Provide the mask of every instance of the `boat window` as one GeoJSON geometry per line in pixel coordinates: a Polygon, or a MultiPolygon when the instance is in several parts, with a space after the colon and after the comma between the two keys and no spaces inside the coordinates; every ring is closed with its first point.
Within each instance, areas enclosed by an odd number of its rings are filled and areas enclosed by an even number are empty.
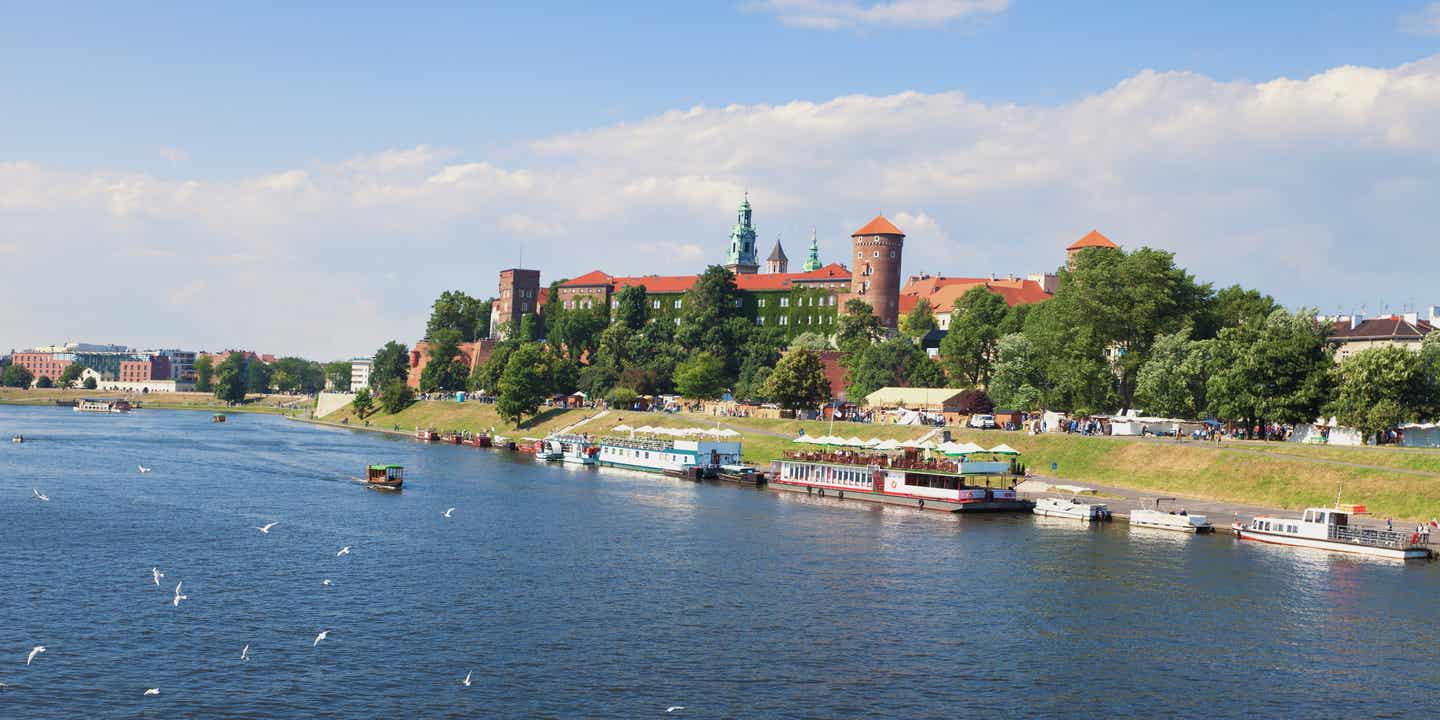
{"type": "Polygon", "coordinates": [[[1313,511],[1307,510],[1303,516],[1303,522],[1312,522],[1313,511]]]}
{"type": "Polygon", "coordinates": [[[1341,513],[1332,513],[1333,523],[1337,526],[1348,526],[1348,515],[1341,513]]]}

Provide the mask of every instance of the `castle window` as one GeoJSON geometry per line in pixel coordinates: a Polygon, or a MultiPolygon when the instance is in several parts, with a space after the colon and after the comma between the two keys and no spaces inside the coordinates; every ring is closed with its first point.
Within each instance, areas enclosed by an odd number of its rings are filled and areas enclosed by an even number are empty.
{"type": "Polygon", "coordinates": [[[757,326],[763,326],[766,318],[762,315],[757,317],[756,322],[757,326]]]}
{"type": "Polygon", "coordinates": [[[863,251],[859,252],[857,252],[857,259],[859,259],[863,258],[863,251]]]}
{"type": "Polygon", "coordinates": [[[759,298],[757,301],[757,306],[761,308],[766,306],[766,298],[759,298]]]}
{"type": "Polygon", "coordinates": [[[893,250],[891,250],[889,255],[892,259],[896,257],[896,252],[893,250]]]}
{"type": "Polygon", "coordinates": [[[783,315],[779,317],[778,324],[782,326],[788,325],[788,316],[783,315]]]}
{"type": "Polygon", "coordinates": [[[734,307],[738,308],[742,307],[743,303],[741,298],[735,298],[734,301],[734,307]]]}
{"type": "Polygon", "coordinates": [[[873,255],[874,258],[878,258],[880,257],[880,253],[877,249],[873,255]]]}
{"type": "Polygon", "coordinates": [[[528,311],[528,303],[524,302],[522,302],[520,306],[520,308],[521,312],[525,312],[528,311]]]}
{"type": "Polygon", "coordinates": [[[783,308],[785,307],[789,307],[790,303],[790,297],[781,297],[779,300],[779,306],[783,308]]]}
{"type": "Polygon", "coordinates": [[[681,308],[682,304],[682,300],[680,299],[676,299],[673,304],[673,308],[677,309],[681,308]]]}
{"type": "Polygon", "coordinates": [[[836,299],[834,295],[831,295],[828,299],[828,304],[833,307],[836,303],[836,299]]]}
{"type": "Polygon", "coordinates": [[[678,317],[674,319],[674,323],[677,327],[681,324],[681,320],[678,317]]]}
{"type": "Polygon", "coordinates": [[[660,300],[656,299],[656,300],[652,301],[652,308],[655,309],[659,309],[660,307],[660,300]]]}

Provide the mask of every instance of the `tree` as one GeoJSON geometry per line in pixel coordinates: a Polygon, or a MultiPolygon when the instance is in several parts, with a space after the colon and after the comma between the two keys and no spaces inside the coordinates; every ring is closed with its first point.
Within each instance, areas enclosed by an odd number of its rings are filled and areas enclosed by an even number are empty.
{"type": "Polygon", "coordinates": [[[826,351],[830,349],[830,343],[828,338],[822,334],[808,331],[797,335],[789,342],[789,350],[805,349],[817,352],[826,351]]]}
{"type": "Polygon", "coordinates": [[[870,304],[859,298],[851,298],[844,304],[844,313],[837,319],[836,346],[843,352],[852,353],[858,345],[871,343],[884,336],[884,331],[870,304]]]}
{"type": "Polygon", "coordinates": [[[921,297],[915,305],[905,316],[900,319],[899,330],[903,334],[916,339],[921,338],[929,332],[938,328],[938,324],[934,317],[934,312],[928,299],[921,297]]]}
{"type": "Polygon", "coordinates": [[[47,375],[41,375],[35,382],[36,388],[47,389],[53,387],[53,381],[47,375]]]}
{"type": "Polygon", "coordinates": [[[404,380],[399,378],[392,378],[382,387],[380,395],[380,403],[385,412],[392,415],[401,412],[414,401],[414,392],[404,380]]]}
{"type": "Polygon", "coordinates": [[[996,355],[997,346],[1008,311],[1004,298],[982,286],[975,286],[960,297],[952,311],[948,330],[940,345],[939,350],[947,371],[953,382],[962,385],[988,385],[996,355]]]}
{"type": "Polygon", "coordinates": [[[78,362],[71,362],[62,371],[57,382],[59,387],[64,388],[72,388],[81,377],[83,372],[86,368],[78,362]]]}
{"type": "Polygon", "coordinates": [[[352,374],[352,369],[350,361],[339,360],[329,362],[324,365],[324,376],[328,385],[338,391],[342,392],[350,389],[352,374]]]}
{"type": "MultiPolygon", "coordinates": [[[[227,402],[236,403],[244,402],[247,390],[247,365],[246,358],[243,353],[232,352],[215,369],[214,388],[215,396],[219,399],[227,402]]],[[[261,364],[257,361],[253,364],[261,364]]]]}
{"type": "Polygon", "coordinates": [[[196,375],[196,390],[199,392],[213,392],[214,361],[212,356],[208,355],[202,355],[194,362],[194,368],[196,375]]]}
{"type": "Polygon", "coordinates": [[[543,325],[538,317],[533,314],[525,314],[522,318],[515,334],[515,339],[521,342],[534,342],[543,339],[544,331],[543,325]]]}
{"type": "Polygon", "coordinates": [[[783,408],[795,410],[818,407],[830,400],[833,393],[822,362],[818,353],[808,349],[795,349],[785,354],[764,381],[762,393],[765,397],[783,408]]]}
{"type": "MultiPolygon", "coordinates": [[[[244,375],[247,392],[261,394],[268,393],[272,385],[274,367],[255,357],[244,363],[244,375]]],[[[240,353],[232,353],[233,356],[240,353]]]]}
{"type": "Polygon", "coordinates": [[[601,335],[609,324],[608,312],[603,308],[581,308],[557,312],[546,334],[546,339],[551,346],[563,351],[566,357],[577,362],[583,359],[594,362],[594,356],[599,345],[601,335]]]}
{"type": "Polygon", "coordinates": [[[485,362],[477,365],[472,371],[469,382],[469,387],[471,391],[492,395],[498,392],[500,378],[506,367],[510,356],[521,343],[514,340],[507,340],[496,345],[485,362]]]}
{"type": "Polygon", "coordinates": [[[352,405],[357,415],[360,419],[364,419],[368,411],[372,408],[373,400],[368,388],[363,387],[356,391],[355,396],[352,400],[352,405]]]}
{"type": "Polygon", "coordinates": [[[1314,309],[1305,309],[1293,314],[1281,309],[1271,314],[1261,326],[1247,324],[1224,329],[1216,340],[1206,392],[1211,410],[1221,418],[1244,421],[1250,425],[1263,425],[1270,421],[1296,423],[1313,421],[1328,398],[1333,362],[1325,344],[1331,326],[1316,321],[1314,309]]]}
{"type": "Polygon", "coordinates": [[[717,399],[724,393],[724,364],[720,359],[707,352],[700,352],[694,354],[688,359],[676,366],[674,373],[674,384],[677,392],[684,397],[692,399],[717,399]]]}
{"type": "Polygon", "coordinates": [[[616,387],[609,393],[609,401],[612,406],[619,408],[629,408],[639,396],[635,391],[625,387],[616,387]]]}
{"type": "MultiPolygon", "coordinates": [[[[318,363],[297,357],[283,357],[276,362],[269,382],[280,392],[314,393],[323,389],[326,376],[326,369],[318,363]]],[[[344,385],[348,390],[348,371],[344,385]]]]}
{"type": "Polygon", "coordinates": [[[518,426],[524,416],[534,414],[545,397],[549,380],[544,373],[544,357],[539,345],[526,343],[517,347],[509,356],[504,370],[499,380],[496,408],[500,415],[510,423],[518,426]]]}
{"type": "Polygon", "coordinates": [[[1043,373],[1036,363],[1034,350],[1027,335],[1018,332],[1002,336],[997,343],[997,357],[988,389],[989,394],[1001,408],[1028,410],[1039,408],[1041,389],[1045,385],[1043,373]]]}
{"type": "Polygon", "coordinates": [[[1053,299],[1036,305],[1027,315],[1025,333],[1033,362],[1043,382],[1037,402],[1049,408],[1085,414],[1109,410],[1117,406],[1116,376],[1107,353],[1110,346],[1097,328],[1089,323],[1071,327],[1068,312],[1053,299]]]}
{"type": "Polygon", "coordinates": [[[740,352],[741,356],[740,366],[735,385],[735,396],[742,399],[759,400],[764,396],[764,385],[772,370],[781,359],[781,354],[785,347],[785,333],[782,327],[756,328],[740,352]]]}
{"type": "Polygon", "coordinates": [[[426,337],[434,337],[437,332],[448,329],[458,332],[462,342],[472,341],[488,335],[492,301],[475,298],[461,291],[444,291],[432,305],[432,312],[427,324],[425,333],[426,337]]]}
{"type": "Polygon", "coordinates": [[[92,390],[96,389],[98,385],[96,380],[94,376],[90,376],[85,378],[83,382],[83,386],[85,389],[92,390]]]}
{"type": "Polygon", "coordinates": [[[1338,389],[1337,398],[1327,407],[1327,413],[1335,415],[1340,423],[1356,428],[1369,438],[1407,422],[1415,422],[1427,419],[1424,415],[1433,405],[1433,399],[1428,397],[1431,387],[1419,354],[1405,348],[1391,345],[1368,348],[1348,357],[1334,371],[1338,389]]]}
{"type": "Polygon", "coordinates": [[[450,392],[465,389],[470,370],[467,363],[459,359],[462,336],[460,332],[451,328],[437,330],[429,339],[429,360],[421,372],[418,388],[423,392],[450,392]]]}
{"type": "Polygon", "coordinates": [[[857,347],[855,351],[843,356],[842,363],[846,370],[847,396],[853,403],[883,387],[909,384],[912,378],[921,384],[912,386],[933,386],[929,381],[939,377],[939,371],[923,350],[908,338],[897,336],[886,341],[857,347]]]}
{"type": "Polygon", "coordinates": [[[1247,290],[1238,285],[1233,285],[1217,292],[1206,313],[1197,319],[1197,327],[1202,321],[1210,327],[1198,326],[1196,336],[1202,338],[1216,336],[1223,328],[1262,324],[1279,306],[1272,297],[1255,290],[1247,290]]]}
{"type": "Polygon", "coordinates": [[[1197,418],[1208,409],[1206,386],[1210,371],[1214,340],[1190,340],[1190,330],[1187,326],[1177,332],[1159,335],[1153,344],[1150,358],[1141,368],[1137,378],[1136,402],[1147,414],[1165,417],[1197,418]]]}
{"type": "Polygon", "coordinates": [[[988,394],[978,389],[968,389],[960,393],[956,400],[957,408],[960,413],[972,415],[977,414],[991,414],[996,407],[994,402],[988,394]]]}
{"type": "Polygon", "coordinates": [[[546,360],[545,365],[546,376],[548,381],[547,388],[551,394],[569,394],[575,392],[579,387],[581,367],[576,361],[558,354],[545,353],[546,360]]]}
{"type": "Polygon", "coordinates": [[[644,326],[648,317],[647,291],[644,286],[634,285],[623,288],[616,297],[616,305],[612,322],[626,327],[632,330],[638,330],[644,326]]]}
{"type": "Polygon", "coordinates": [[[376,352],[372,359],[372,365],[370,381],[370,387],[383,389],[388,386],[390,380],[394,379],[407,380],[410,362],[408,346],[392,340],[388,342],[376,352]]]}

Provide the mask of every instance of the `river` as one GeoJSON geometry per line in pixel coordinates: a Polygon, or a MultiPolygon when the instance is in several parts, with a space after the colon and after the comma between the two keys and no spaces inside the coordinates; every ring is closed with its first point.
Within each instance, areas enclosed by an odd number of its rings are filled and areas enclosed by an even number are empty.
{"type": "Polygon", "coordinates": [[[1228,717],[1415,716],[1436,710],[1440,564],[1400,564],[1114,526],[1096,529],[1024,516],[965,517],[689,482],[637,473],[538,465],[526,456],[308,425],[273,416],[237,414],[215,425],[207,412],[144,410],[125,415],[85,415],[50,407],[0,407],[0,439],[21,431],[28,442],[0,447],[0,684],[0,716],[16,718],[360,718],[365,717],[742,718],[1186,716],[1228,717]],[[401,494],[368,490],[351,480],[371,461],[404,464],[408,478],[401,494]],[[48,648],[26,667],[26,656],[36,644],[48,648]],[[189,598],[173,606],[175,582],[189,598]],[[166,573],[157,588],[150,568],[166,573]]]}

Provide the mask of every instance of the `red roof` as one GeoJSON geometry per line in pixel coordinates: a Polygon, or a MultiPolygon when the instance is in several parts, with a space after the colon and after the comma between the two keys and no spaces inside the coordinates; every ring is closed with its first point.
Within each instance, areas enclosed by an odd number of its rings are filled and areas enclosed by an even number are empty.
{"type": "Polygon", "coordinates": [[[882,215],[877,215],[874,219],[858,230],[852,233],[852,237],[871,235],[899,235],[903,237],[904,233],[882,215]]]}
{"type": "Polygon", "coordinates": [[[797,282],[803,283],[830,280],[849,280],[851,273],[844,265],[832,263],[814,271],[795,273],[744,274],[736,276],[737,289],[749,291],[774,291],[791,289],[797,282]]]}
{"type": "Polygon", "coordinates": [[[583,286],[604,285],[609,284],[614,280],[611,276],[599,270],[595,270],[577,277],[568,280],[560,284],[563,287],[572,287],[583,286]]]}
{"type": "Polygon", "coordinates": [[[1119,246],[1117,245],[1097,230],[1092,231],[1065,249],[1069,251],[1093,247],[1117,249],[1119,246]]]}
{"type": "Polygon", "coordinates": [[[1039,282],[1020,278],[968,278],[916,277],[907,282],[901,290],[898,311],[903,314],[913,309],[921,297],[927,298],[934,312],[945,314],[953,310],[954,306],[965,293],[977,286],[984,287],[991,292],[1001,296],[1009,306],[1038,303],[1051,297],[1039,282]]]}
{"type": "Polygon", "coordinates": [[[1420,340],[1437,329],[1428,322],[1417,318],[1413,323],[1403,316],[1391,315],[1365,319],[1353,328],[1348,320],[1338,320],[1334,322],[1334,330],[1331,340],[1340,341],[1369,340],[1420,340]]]}
{"type": "MultiPolygon", "coordinates": [[[[584,287],[609,285],[615,293],[626,287],[635,286],[645,287],[648,293],[663,294],[678,294],[689,290],[698,279],[699,275],[669,276],[651,275],[626,277],[609,275],[597,270],[564,282],[561,287],[584,287]]],[[[781,291],[791,289],[797,282],[801,284],[843,279],[848,280],[850,272],[844,265],[832,263],[814,271],[794,273],[741,274],[736,276],[736,289],[748,291],[781,291]]]]}

